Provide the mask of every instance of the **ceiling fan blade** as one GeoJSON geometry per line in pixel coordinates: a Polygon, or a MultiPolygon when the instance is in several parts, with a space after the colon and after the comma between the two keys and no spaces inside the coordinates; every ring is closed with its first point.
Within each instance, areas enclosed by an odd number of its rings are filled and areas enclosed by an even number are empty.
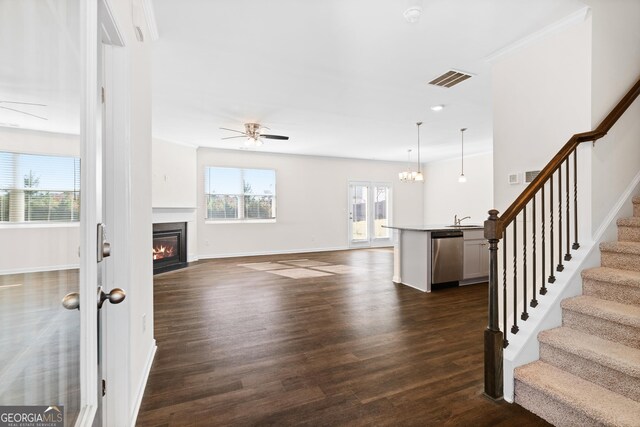
{"type": "Polygon", "coordinates": [[[238,138],[247,138],[247,136],[245,135],[241,135],[237,136],[225,137],[221,138],[222,140],[238,138]]]}
{"type": "Polygon", "coordinates": [[[1,109],[4,109],[16,112],[27,115],[31,116],[44,120],[48,120],[47,118],[43,117],[33,114],[15,109],[7,107],[0,106],[1,109]]]}
{"type": "Polygon", "coordinates": [[[0,103],[4,103],[17,104],[25,105],[40,106],[45,107],[48,105],[37,103],[21,102],[11,101],[0,101],[0,103]]]}
{"type": "Polygon", "coordinates": [[[289,138],[288,136],[276,135],[264,134],[260,134],[261,139],[262,138],[280,140],[289,140],[289,138]]]}
{"type": "Polygon", "coordinates": [[[239,133],[243,133],[241,134],[246,135],[246,133],[242,131],[240,131],[233,129],[221,127],[218,129],[225,130],[239,133]]]}

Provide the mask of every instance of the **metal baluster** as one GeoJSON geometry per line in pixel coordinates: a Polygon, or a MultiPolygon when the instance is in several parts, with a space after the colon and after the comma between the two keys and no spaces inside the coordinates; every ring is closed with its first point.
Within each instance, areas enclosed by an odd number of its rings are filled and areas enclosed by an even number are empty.
{"type": "Polygon", "coordinates": [[[560,272],[564,270],[564,267],[562,263],[562,249],[563,251],[562,239],[563,232],[562,221],[562,167],[560,166],[557,171],[558,171],[558,258],[558,264],[556,268],[557,271],[560,272]]]}
{"type": "Polygon", "coordinates": [[[504,330],[503,347],[506,348],[509,344],[507,337],[507,301],[507,239],[507,233],[504,233],[503,240],[502,250],[503,254],[503,332],[504,330]]]}
{"type": "Polygon", "coordinates": [[[574,154],[574,242],[571,249],[577,250],[580,246],[578,242],[578,213],[577,190],[577,149],[574,149],[573,156],[574,154]]]}
{"type": "Polygon", "coordinates": [[[550,220],[549,222],[550,226],[549,231],[550,243],[549,247],[550,251],[550,275],[548,279],[548,283],[553,283],[557,280],[554,275],[554,237],[553,206],[553,174],[549,180],[550,198],[549,202],[550,216],[550,220]]]}
{"type": "Polygon", "coordinates": [[[521,320],[526,321],[529,316],[527,312],[527,252],[526,248],[527,244],[527,234],[526,229],[527,215],[526,213],[527,209],[526,204],[522,212],[523,212],[523,237],[522,241],[523,245],[523,304],[523,311],[521,315],[521,320]]]}
{"type": "Polygon", "coordinates": [[[546,254],[545,235],[545,225],[546,221],[545,217],[546,213],[545,208],[545,187],[543,184],[542,188],[541,199],[541,210],[542,222],[541,226],[542,248],[542,257],[541,261],[542,271],[542,283],[540,291],[541,296],[547,294],[546,282],[545,278],[546,278],[545,270],[546,266],[545,261],[546,263],[545,252],[546,254]]]}
{"type": "Polygon", "coordinates": [[[570,250],[570,217],[570,182],[569,175],[570,177],[569,168],[569,158],[568,156],[565,162],[566,180],[566,223],[567,221],[566,230],[566,253],[564,257],[564,261],[570,261],[572,257],[570,250]]]}
{"type": "Polygon", "coordinates": [[[533,284],[533,296],[529,306],[535,307],[539,304],[536,298],[536,290],[537,286],[536,281],[536,228],[536,195],[533,196],[532,203],[532,241],[533,261],[532,270],[533,278],[532,276],[533,284]]]}
{"type": "Polygon", "coordinates": [[[514,323],[511,329],[511,333],[516,334],[519,330],[517,323],[517,260],[517,215],[513,221],[513,285],[513,301],[514,323]]]}

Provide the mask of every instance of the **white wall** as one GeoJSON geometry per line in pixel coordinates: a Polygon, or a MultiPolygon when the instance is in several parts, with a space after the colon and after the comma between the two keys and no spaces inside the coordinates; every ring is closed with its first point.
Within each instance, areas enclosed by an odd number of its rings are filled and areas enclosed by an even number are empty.
{"type": "Polygon", "coordinates": [[[197,147],[181,145],[153,138],[152,173],[153,180],[152,191],[152,204],[154,208],[195,208],[197,203],[196,191],[197,173],[197,147]]]}
{"type": "Polygon", "coordinates": [[[130,425],[137,412],[144,388],[149,365],[155,349],[155,341],[153,337],[153,282],[151,250],[152,246],[152,190],[151,81],[151,43],[138,0],[110,0],[109,2],[125,43],[125,49],[114,48],[114,57],[116,64],[115,79],[121,86],[112,89],[122,108],[117,109],[114,114],[122,127],[123,134],[114,137],[127,139],[126,144],[122,144],[130,156],[125,172],[129,179],[122,184],[121,190],[127,193],[125,203],[127,210],[120,213],[126,218],[125,226],[130,232],[126,239],[129,270],[123,286],[128,293],[124,304],[109,307],[109,313],[118,313],[117,318],[111,325],[119,331],[106,331],[118,340],[110,347],[117,354],[114,361],[116,366],[107,367],[113,377],[115,373],[117,384],[112,384],[111,393],[127,397],[116,401],[120,406],[115,409],[115,418],[110,418],[110,424],[121,426],[130,425]],[[145,38],[144,42],[137,41],[134,26],[141,26],[145,38]]]}
{"type": "Polygon", "coordinates": [[[590,21],[587,19],[537,40],[522,48],[497,59],[492,68],[492,85],[494,128],[494,206],[502,213],[525,188],[525,184],[513,185],[508,184],[508,174],[542,169],[575,133],[591,130],[591,111],[590,106],[591,78],[590,21]]]}
{"type": "MultiPolygon", "coordinates": [[[[0,274],[56,270],[70,268],[76,268],[79,264],[78,250],[79,242],[79,226],[72,224],[62,225],[0,224],[0,241],[12,243],[0,246],[0,274]]],[[[79,135],[71,135],[0,127],[0,151],[16,152],[46,155],[79,156],[79,135]]]]}
{"type": "Polygon", "coordinates": [[[467,183],[458,183],[461,164],[460,159],[429,163],[424,167],[425,179],[425,220],[425,224],[453,224],[454,214],[459,217],[472,216],[464,223],[483,223],[488,217],[488,210],[493,208],[493,153],[479,155],[465,157],[464,168],[467,183]]]}
{"type": "Polygon", "coordinates": [[[259,168],[272,168],[276,170],[277,206],[277,223],[207,224],[204,219],[204,179],[197,179],[198,197],[198,249],[200,258],[220,257],[238,255],[337,249],[348,248],[348,184],[349,180],[389,182],[392,187],[393,208],[392,221],[397,224],[421,224],[423,219],[423,184],[399,183],[398,176],[405,163],[384,162],[322,157],[270,154],[257,152],[222,150],[199,148],[198,153],[198,177],[204,177],[204,166],[217,166],[259,168]]]}
{"type": "MultiPolygon", "coordinates": [[[[640,77],[640,2],[636,0],[584,0],[592,9],[592,45],[593,62],[591,87],[592,97],[592,126],[595,128],[621,98],[640,77]]],[[[592,222],[594,231],[599,228],[614,203],[640,170],[640,99],[634,104],[613,128],[611,132],[597,143],[592,152],[592,222]]]]}

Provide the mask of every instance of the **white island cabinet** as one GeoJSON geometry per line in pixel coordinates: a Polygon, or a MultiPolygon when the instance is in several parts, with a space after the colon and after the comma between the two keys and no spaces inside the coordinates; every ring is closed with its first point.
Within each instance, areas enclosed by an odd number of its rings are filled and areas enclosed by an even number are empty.
{"type": "Polygon", "coordinates": [[[461,285],[486,282],[488,278],[489,258],[487,241],[484,237],[484,231],[482,225],[459,227],[453,227],[438,225],[423,225],[419,226],[389,226],[394,232],[394,269],[393,282],[403,284],[425,292],[431,292],[432,263],[432,241],[431,236],[433,232],[459,230],[463,232],[464,245],[463,256],[463,276],[459,283],[461,285]]]}
{"type": "Polygon", "coordinates": [[[466,230],[464,233],[464,260],[463,281],[459,284],[469,284],[487,281],[489,272],[489,258],[488,243],[484,236],[484,230],[466,230]]]}

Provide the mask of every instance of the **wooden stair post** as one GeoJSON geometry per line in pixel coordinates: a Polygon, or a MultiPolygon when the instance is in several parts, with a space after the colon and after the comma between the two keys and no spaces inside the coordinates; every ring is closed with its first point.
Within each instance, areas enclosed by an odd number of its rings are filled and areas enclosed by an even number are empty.
{"type": "Polygon", "coordinates": [[[488,295],[489,313],[488,325],[484,333],[484,395],[495,400],[503,398],[503,332],[499,329],[498,300],[498,243],[502,236],[502,234],[498,220],[498,210],[489,210],[489,219],[484,222],[484,234],[489,243],[490,258],[489,273],[489,291],[488,295]]]}

